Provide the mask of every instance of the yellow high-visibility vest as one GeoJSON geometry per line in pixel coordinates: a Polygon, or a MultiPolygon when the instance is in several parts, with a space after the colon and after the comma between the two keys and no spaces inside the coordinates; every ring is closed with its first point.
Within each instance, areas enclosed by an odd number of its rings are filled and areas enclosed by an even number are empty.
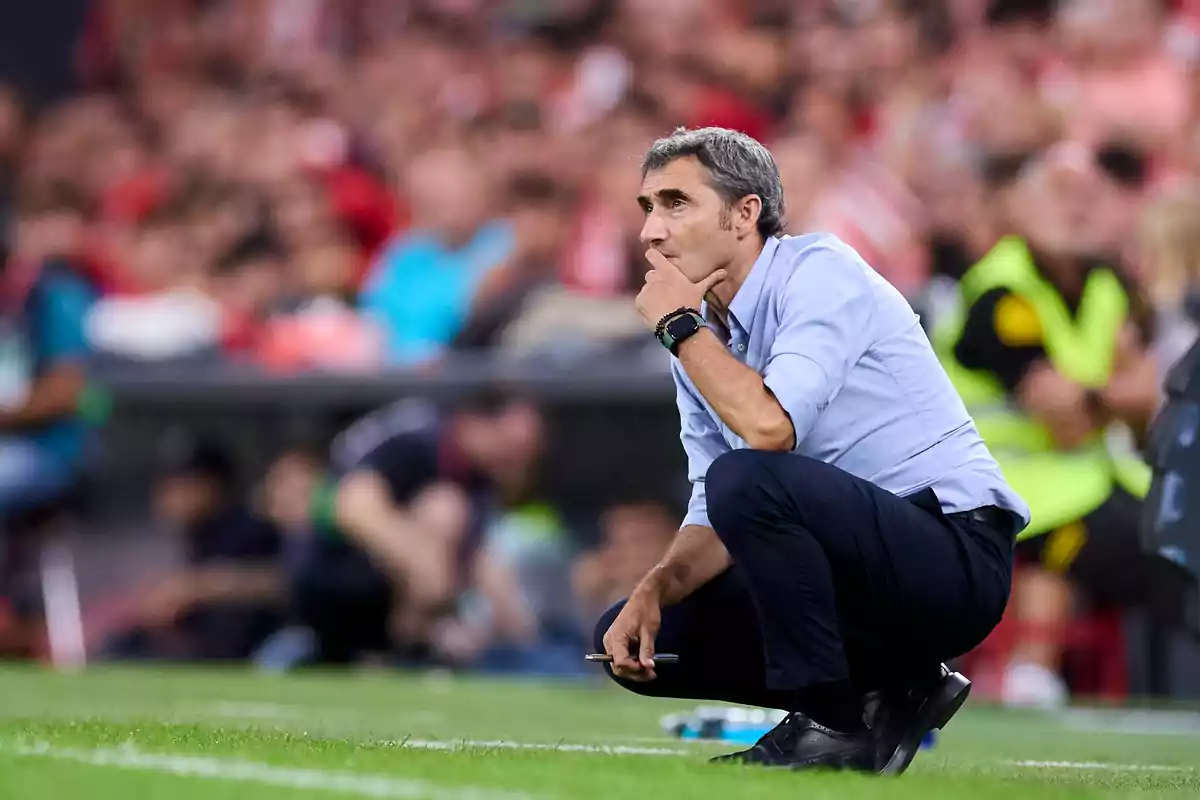
{"type": "Polygon", "coordinates": [[[942,364],[967,407],[981,435],[1011,486],[1031,508],[1031,524],[1019,534],[1021,539],[1043,534],[1080,519],[1101,505],[1118,485],[1138,497],[1144,497],[1150,485],[1150,468],[1132,451],[1120,452],[1110,431],[1098,432],[1083,445],[1068,452],[1058,448],[1046,427],[1017,407],[998,380],[988,372],[967,369],[956,358],[954,350],[961,337],[968,310],[988,291],[1003,287],[1032,307],[1049,362],[1061,375],[1089,389],[1101,389],[1110,379],[1118,336],[1128,317],[1129,298],[1117,275],[1108,268],[1094,269],[1088,276],[1077,313],[1072,315],[1059,291],[1038,272],[1026,244],[1017,237],[1005,237],[963,277],[959,285],[960,303],[932,332],[933,343],[942,364]]]}

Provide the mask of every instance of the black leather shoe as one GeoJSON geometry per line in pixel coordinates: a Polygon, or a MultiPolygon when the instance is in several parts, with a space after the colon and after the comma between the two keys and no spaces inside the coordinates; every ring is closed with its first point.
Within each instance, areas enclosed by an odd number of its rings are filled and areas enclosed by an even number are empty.
{"type": "Polygon", "coordinates": [[[820,769],[845,769],[870,772],[875,771],[876,755],[876,742],[870,732],[848,734],[835,731],[818,724],[798,712],[788,715],[780,724],[766,734],[751,749],[710,759],[714,763],[735,763],[793,770],[820,769]]]}
{"type": "Polygon", "coordinates": [[[866,703],[868,723],[876,739],[876,755],[875,768],[882,774],[900,775],[910,766],[927,734],[934,729],[942,729],[965,702],[970,692],[970,682],[960,673],[950,671],[945,665],[941,665],[937,678],[899,693],[870,695],[866,703]]]}

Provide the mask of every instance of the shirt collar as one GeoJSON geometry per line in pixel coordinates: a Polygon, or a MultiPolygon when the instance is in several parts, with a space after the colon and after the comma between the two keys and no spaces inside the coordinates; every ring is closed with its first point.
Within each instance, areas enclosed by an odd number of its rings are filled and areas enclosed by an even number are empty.
{"type": "Polygon", "coordinates": [[[755,314],[759,306],[767,272],[780,243],[779,237],[771,236],[766,241],[744,282],[731,301],[729,309],[731,319],[748,334],[752,329],[755,314]]]}

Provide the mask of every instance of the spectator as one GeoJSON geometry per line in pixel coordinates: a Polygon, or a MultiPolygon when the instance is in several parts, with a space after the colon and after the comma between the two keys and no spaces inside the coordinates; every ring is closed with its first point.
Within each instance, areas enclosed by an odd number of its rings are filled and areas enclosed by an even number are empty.
{"type": "Polygon", "coordinates": [[[399,363],[417,363],[438,355],[461,329],[472,300],[486,275],[512,255],[513,235],[510,224],[495,217],[491,198],[467,151],[441,147],[419,156],[410,169],[406,186],[414,208],[414,227],[392,242],[372,268],[362,295],[362,308],[385,327],[390,358],[399,363]]]}
{"type": "Polygon", "coordinates": [[[504,264],[489,273],[476,291],[470,316],[455,340],[456,345],[465,349],[494,348],[500,344],[505,327],[519,317],[526,304],[543,288],[556,285],[573,208],[573,198],[568,190],[548,175],[535,173],[517,175],[509,184],[506,205],[510,212],[514,235],[514,248],[504,264]]]}
{"type": "Polygon", "coordinates": [[[104,645],[104,656],[114,659],[214,660],[239,660],[248,658],[259,644],[280,624],[285,592],[280,560],[282,539],[278,528],[255,513],[237,498],[234,469],[230,456],[214,444],[189,440],[164,451],[155,493],[155,519],[179,537],[186,563],[135,594],[131,623],[104,645]]]}
{"type": "Polygon", "coordinates": [[[288,450],[279,455],[268,470],[263,482],[261,503],[264,516],[269,520],[286,536],[300,535],[304,532],[309,521],[317,487],[325,465],[316,453],[306,447],[297,447],[288,450]]]}
{"type": "Polygon", "coordinates": [[[18,203],[15,247],[5,266],[0,294],[0,516],[58,498],[77,478],[85,456],[85,430],[77,412],[86,381],[84,360],[89,350],[83,332],[84,318],[94,298],[94,289],[79,271],[83,232],[89,211],[87,203],[67,186],[55,185],[26,189],[18,203]]]}
{"type": "Polygon", "coordinates": [[[1157,0],[1132,0],[1098,4],[1087,0],[1069,0],[1061,4],[1060,19],[1065,57],[1061,69],[1049,78],[1058,104],[1069,121],[1067,135],[1094,145],[1111,135],[1131,139],[1152,150],[1180,135],[1188,120],[1189,90],[1185,65],[1169,55],[1164,46],[1168,4],[1157,0]]]}
{"type": "Polygon", "coordinates": [[[180,203],[168,203],[141,219],[117,249],[120,266],[114,282],[119,289],[97,302],[87,322],[88,339],[94,348],[103,353],[133,359],[158,360],[212,352],[220,346],[223,329],[221,306],[208,294],[207,263],[201,259],[190,238],[183,207],[180,203]]]}
{"type": "Polygon", "coordinates": [[[1163,613],[1182,602],[1181,587],[1163,580],[1156,556],[1142,551],[1139,536],[1141,501],[1149,481],[1143,465],[1130,455],[1115,453],[1106,435],[1120,424],[1140,433],[1147,425],[1158,397],[1146,348],[1152,331],[1136,312],[1137,289],[1116,269],[1091,257],[1105,242],[1107,220],[1096,200],[1105,189],[1105,178],[1086,148],[1056,147],[1023,166],[1008,194],[1009,218],[1021,235],[1004,238],[963,280],[965,319],[942,358],[973,411],[977,425],[1012,484],[1030,506],[1033,518],[1017,546],[1018,564],[1009,608],[1019,634],[1003,684],[1003,699],[1015,705],[1056,706],[1067,700],[1066,686],[1058,673],[1076,590],[1102,607],[1146,606],[1163,613]],[[986,411],[984,397],[1006,398],[1012,411],[986,411]],[[1075,349],[1063,349],[1068,338],[1075,349]]]}
{"type": "Polygon", "coordinates": [[[1188,186],[1158,198],[1148,205],[1140,222],[1139,237],[1140,254],[1148,290],[1158,315],[1154,353],[1159,373],[1154,383],[1160,386],[1171,366],[1180,360],[1200,335],[1200,292],[1195,287],[1200,284],[1200,201],[1194,187],[1188,186]]]}
{"type": "Polygon", "coordinates": [[[384,361],[383,342],[379,326],[358,314],[353,304],[355,277],[360,262],[357,249],[346,239],[333,239],[322,244],[314,243],[306,249],[294,254],[291,262],[290,291],[263,329],[258,354],[263,364],[276,370],[324,369],[340,371],[374,369],[384,361]]]}
{"type": "Polygon", "coordinates": [[[585,641],[570,613],[573,604],[569,579],[569,533],[556,512],[548,505],[532,500],[511,505],[490,524],[476,561],[471,587],[460,600],[456,614],[436,627],[434,637],[438,653],[455,666],[490,672],[554,675],[578,675],[585,666],[579,656],[585,641]]]}
{"type": "Polygon", "coordinates": [[[237,242],[218,261],[209,280],[210,293],[221,306],[224,317],[223,344],[228,352],[252,354],[259,342],[263,324],[271,310],[277,306],[283,296],[284,274],[284,252],[268,231],[260,230],[254,232],[237,242]]]}
{"type": "Polygon", "coordinates": [[[635,502],[613,506],[601,516],[601,541],[599,547],[579,555],[571,569],[571,579],[579,611],[580,624],[585,631],[594,626],[592,621],[615,603],[625,598],[646,573],[662,559],[678,527],[678,516],[660,504],[653,502],[635,502]]]}
{"type": "Polygon", "coordinates": [[[11,228],[16,179],[19,171],[19,152],[23,137],[24,119],[24,112],[18,96],[12,88],[4,84],[0,84],[0,229],[6,232],[0,236],[0,264],[6,263],[9,255],[8,251],[11,245],[7,232],[11,228]]]}
{"type": "Polygon", "coordinates": [[[444,417],[421,402],[403,402],[369,414],[344,431],[333,444],[329,482],[322,493],[312,533],[299,542],[293,570],[296,621],[314,632],[321,661],[343,662],[397,648],[404,658],[423,660],[432,657],[438,622],[447,618],[456,598],[480,571],[479,548],[499,496],[519,496],[528,485],[541,442],[540,418],[533,408],[514,397],[477,397],[444,417]]]}

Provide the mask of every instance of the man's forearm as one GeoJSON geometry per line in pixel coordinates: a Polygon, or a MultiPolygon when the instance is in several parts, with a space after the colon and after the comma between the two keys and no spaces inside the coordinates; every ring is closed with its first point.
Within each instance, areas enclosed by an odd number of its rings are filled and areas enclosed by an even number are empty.
{"type": "Polygon", "coordinates": [[[635,591],[652,592],[663,606],[677,603],[727,569],[731,562],[727,550],[712,528],[698,525],[686,525],[678,531],[662,561],[648,573],[635,591]]]}
{"type": "Polygon", "coordinates": [[[74,414],[77,409],[79,396],[84,387],[84,372],[81,367],[64,365],[52,369],[37,380],[22,406],[11,409],[0,409],[0,430],[19,430],[37,428],[74,414]]]}
{"type": "Polygon", "coordinates": [[[761,375],[753,369],[737,361],[710,330],[704,329],[680,344],[679,351],[680,362],[692,382],[724,422],[753,449],[788,450],[793,449],[795,436],[791,420],[764,383],[761,375]]]}
{"type": "Polygon", "coordinates": [[[392,505],[382,480],[374,473],[359,473],[344,480],[338,491],[336,515],[338,523],[347,536],[360,545],[383,572],[398,580],[406,579],[410,572],[421,567],[430,538],[416,530],[412,520],[392,505]]]}

